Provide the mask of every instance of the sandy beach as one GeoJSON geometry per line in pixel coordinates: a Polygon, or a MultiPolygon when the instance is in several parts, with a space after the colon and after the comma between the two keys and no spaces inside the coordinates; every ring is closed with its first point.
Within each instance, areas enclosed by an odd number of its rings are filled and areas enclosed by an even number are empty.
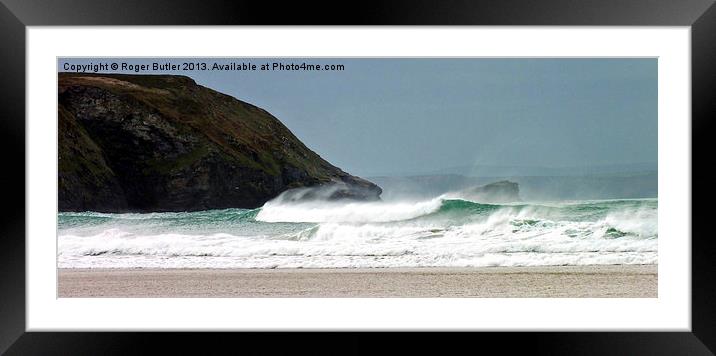
{"type": "Polygon", "coordinates": [[[58,294],[59,298],[70,297],[355,297],[551,297],[616,297],[657,298],[657,265],[610,265],[602,266],[510,267],[468,268],[396,268],[372,269],[58,269],[58,294]]]}

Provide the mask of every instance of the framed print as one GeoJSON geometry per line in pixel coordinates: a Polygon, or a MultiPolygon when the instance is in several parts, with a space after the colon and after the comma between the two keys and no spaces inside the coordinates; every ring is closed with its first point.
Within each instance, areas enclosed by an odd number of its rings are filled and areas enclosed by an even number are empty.
{"type": "MultiPolygon", "coordinates": [[[[279,9],[248,2],[227,4],[158,2],[116,5],[105,2],[40,3],[4,1],[2,9],[4,143],[10,161],[4,177],[9,194],[2,253],[3,266],[0,346],[10,354],[59,354],[136,353],[180,339],[195,344],[195,353],[241,341],[264,352],[258,338],[286,340],[271,351],[285,352],[318,336],[311,334],[167,334],[142,331],[500,331],[466,335],[496,346],[518,337],[520,351],[553,354],[711,354],[716,346],[710,275],[714,265],[703,218],[709,190],[704,185],[705,140],[713,107],[713,70],[716,12],[710,1],[675,4],[646,1],[525,4],[521,2],[428,4],[420,2],[362,3],[346,14],[323,2],[324,13],[298,4],[279,9]]],[[[353,353],[371,352],[369,333],[332,335],[353,353]]],[[[394,334],[397,344],[418,346],[408,335],[394,334]]]]}

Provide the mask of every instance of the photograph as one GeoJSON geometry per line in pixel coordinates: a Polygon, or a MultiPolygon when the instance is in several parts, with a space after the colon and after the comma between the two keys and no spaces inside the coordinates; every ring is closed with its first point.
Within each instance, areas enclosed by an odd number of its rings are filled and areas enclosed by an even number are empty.
{"type": "Polygon", "coordinates": [[[0,0],[1,104],[6,199],[1,250],[0,355],[124,355],[178,352],[197,354],[301,354],[449,353],[488,349],[528,355],[715,355],[714,240],[702,229],[709,221],[707,174],[715,88],[716,0],[454,1],[409,1],[275,4],[238,0],[233,2],[65,0],[0,0]]]}
{"type": "Polygon", "coordinates": [[[588,58],[534,57],[259,57],[231,58],[57,57],[57,292],[59,298],[117,297],[134,298],[372,298],[658,298],[658,57],[588,58]]]}

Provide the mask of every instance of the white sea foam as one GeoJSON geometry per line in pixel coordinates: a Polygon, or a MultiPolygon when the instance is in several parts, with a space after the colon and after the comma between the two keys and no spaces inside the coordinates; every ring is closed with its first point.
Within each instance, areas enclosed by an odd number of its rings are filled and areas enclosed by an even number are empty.
{"type": "Polygon", "coordinates": [[[440,197],[424,201],[391,203],[380,202],[358,203],[274,201],[266,204],[260,211],[228,210],[186,213],[120,214],[76,213],[60,214],[58,249],[59,266],[63,268],[123,268],[136,267],[177,268],[278,268],[383,267],[429,267],[585,265],[596,264],[657,264],[657,209],[655,200],[560,203],[535,205],[525,204],[502,206],[484,205],[440,197]]]}
{"type": "Polygon", "coordinates": [[[442,203],[442,198],[436,198],[427,201],[390,203],[380,202],[356,202],[346,203],[321,201],[307,202],[286,203],[279,201],[271,201],[265,204],[257,215],[255,220],[266,222],[348,222],[353,223],[401,221],[425,215],[437,211],[442,203]]]}

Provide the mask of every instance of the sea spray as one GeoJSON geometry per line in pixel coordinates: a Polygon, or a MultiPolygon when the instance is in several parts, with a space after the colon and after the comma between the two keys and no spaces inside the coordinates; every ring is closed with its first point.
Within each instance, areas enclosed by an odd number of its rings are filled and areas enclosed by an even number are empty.
{"type": "Polygon", "coordinates": [[[255,268],[410,267],[529,266],[607,264],[657,264],[658,230],[657,232],[657,199],[584,201],[533,204],[529,203],[493,205],[442,196],[421,201],[381,202],[272,201],[257,210],[231,209],[194,212],[137,214],[59,213],[58,259],[61,268],[120,268],[141,267],[164,268],[255,268]]]}

